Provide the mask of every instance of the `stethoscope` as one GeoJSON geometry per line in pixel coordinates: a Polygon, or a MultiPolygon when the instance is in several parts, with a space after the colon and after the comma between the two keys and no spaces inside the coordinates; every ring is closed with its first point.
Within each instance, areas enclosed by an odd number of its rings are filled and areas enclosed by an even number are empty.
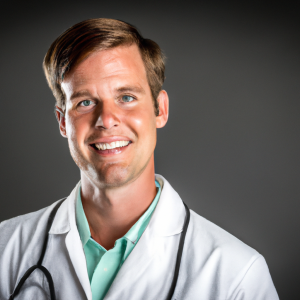
{"type": "MultiPolygon", "coordinates": [[[[64,198],[58,202],[58,203],[51,212],[48,219],[46,230],[47,233],[45,237],[42,249],[41,255],[36,265],[35,265],[28,269],[20,280],[17,286],[11,295],[9,300],[13,300],[15,296],[19,293],[24,283],[34,270],[39,269],[43,272],[47,279],[49,285],[50,295],[51,300],[56,300],[54,284],[52,277],[49,271],[42,264],[45,254],[47,247],[49,232],[58,209],[62,203],[66,198],[64,198]]],[[[183,230],[181,234],[180,241],[178,247],[177,255],[174,274],[171,286],[166,300],[171,300],[172,296],[173,296],[177,281],[178,277],[181,260],[185,238],[190,218],[190,212],[186,204],[183,202],[185,207],[186,213],[183,230]]]]}

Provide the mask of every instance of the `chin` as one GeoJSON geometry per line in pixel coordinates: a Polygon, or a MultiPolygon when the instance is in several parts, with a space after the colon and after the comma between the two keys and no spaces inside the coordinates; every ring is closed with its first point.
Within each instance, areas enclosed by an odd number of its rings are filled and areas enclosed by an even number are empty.
{"type": "Polygon", "coordinates": [[[97,174],[98,182],[99,180],[100,185],[112,188],[119,187],[125,185],[133,179],[133,176],[131,176],[130,171],[128,166],[126,166],[118,164],[107,164],[100,169],[102,170],[95,170],[97,174]]]}

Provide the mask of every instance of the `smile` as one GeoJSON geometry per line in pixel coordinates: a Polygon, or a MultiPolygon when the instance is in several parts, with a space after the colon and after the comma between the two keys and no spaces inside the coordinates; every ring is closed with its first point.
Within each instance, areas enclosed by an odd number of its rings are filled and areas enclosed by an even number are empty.
{"type": "Polygon", "coordinates": [[[96,152],[102,156],[110,156],[118,154],[120,154],[126,150],[132,142],[127,140],[118,140],[120,141],[115,141],[108,143],[99,143],[90,144],[89,146],[96,152]]]}
{"type": "Polygon", "coordinates": [[[131,141],[113,141],[115,142],[107,143],[96,143],[94,144],[95,146],[98,150],[102,150],[113,149],[127,146],[130,142],[131,141]]]}

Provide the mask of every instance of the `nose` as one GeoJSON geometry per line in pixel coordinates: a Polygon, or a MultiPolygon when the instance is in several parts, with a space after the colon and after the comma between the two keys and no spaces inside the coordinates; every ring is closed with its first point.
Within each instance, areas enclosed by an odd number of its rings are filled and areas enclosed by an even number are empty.
{"type": "Polygon", "coordinates": [[[95,125],[98,128],[107,130],[117,126],[120,124],[120,120],[118,117],[118,110],[113,103],[109,103],[109,101],[103,101],[102,104],[100,113],[95,125]]]}

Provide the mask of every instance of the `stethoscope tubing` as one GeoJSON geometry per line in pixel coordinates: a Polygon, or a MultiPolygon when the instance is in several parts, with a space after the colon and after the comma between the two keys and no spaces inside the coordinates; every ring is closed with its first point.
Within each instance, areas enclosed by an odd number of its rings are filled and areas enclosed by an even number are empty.
{"type": "Polygon", "coordinates": [[[184,244],[185,239],[189,223],[190,219],[190,212],[188,207],[183,201],[184,207],[185,205],[186,214],[184,223],[183,230],[181,234],[178,248],[176,261],[174,274],[171,286],[167,297],[166,300],[171,300],[173,296],[177,282],[179,274],[180,267],[183,250],[184,244]]]}
{"type": "Polygon", "coordinates": [[[54,219],[57,211],[63,202],[66,198],[64,198],[60,200],[59,201],[51,212],[48,218],[46,229],[46,233],[47,233],[44,240],[42,249],[40,257],[36,265],[33,266],[27,270],[20,280],[17,286],[11,295],[9,299],[9,300],[13,300],[17,295],[21,289],[24,283],[34,270],[39,269],[44,273],[47,279],[49,285],[50,295],[51,300],[56,300],[54,285],[54,283],[52,277],[50,273],[42,264],[46,251],[48,242],[49,234],[48,234],[52,225],[54,219]]]}

